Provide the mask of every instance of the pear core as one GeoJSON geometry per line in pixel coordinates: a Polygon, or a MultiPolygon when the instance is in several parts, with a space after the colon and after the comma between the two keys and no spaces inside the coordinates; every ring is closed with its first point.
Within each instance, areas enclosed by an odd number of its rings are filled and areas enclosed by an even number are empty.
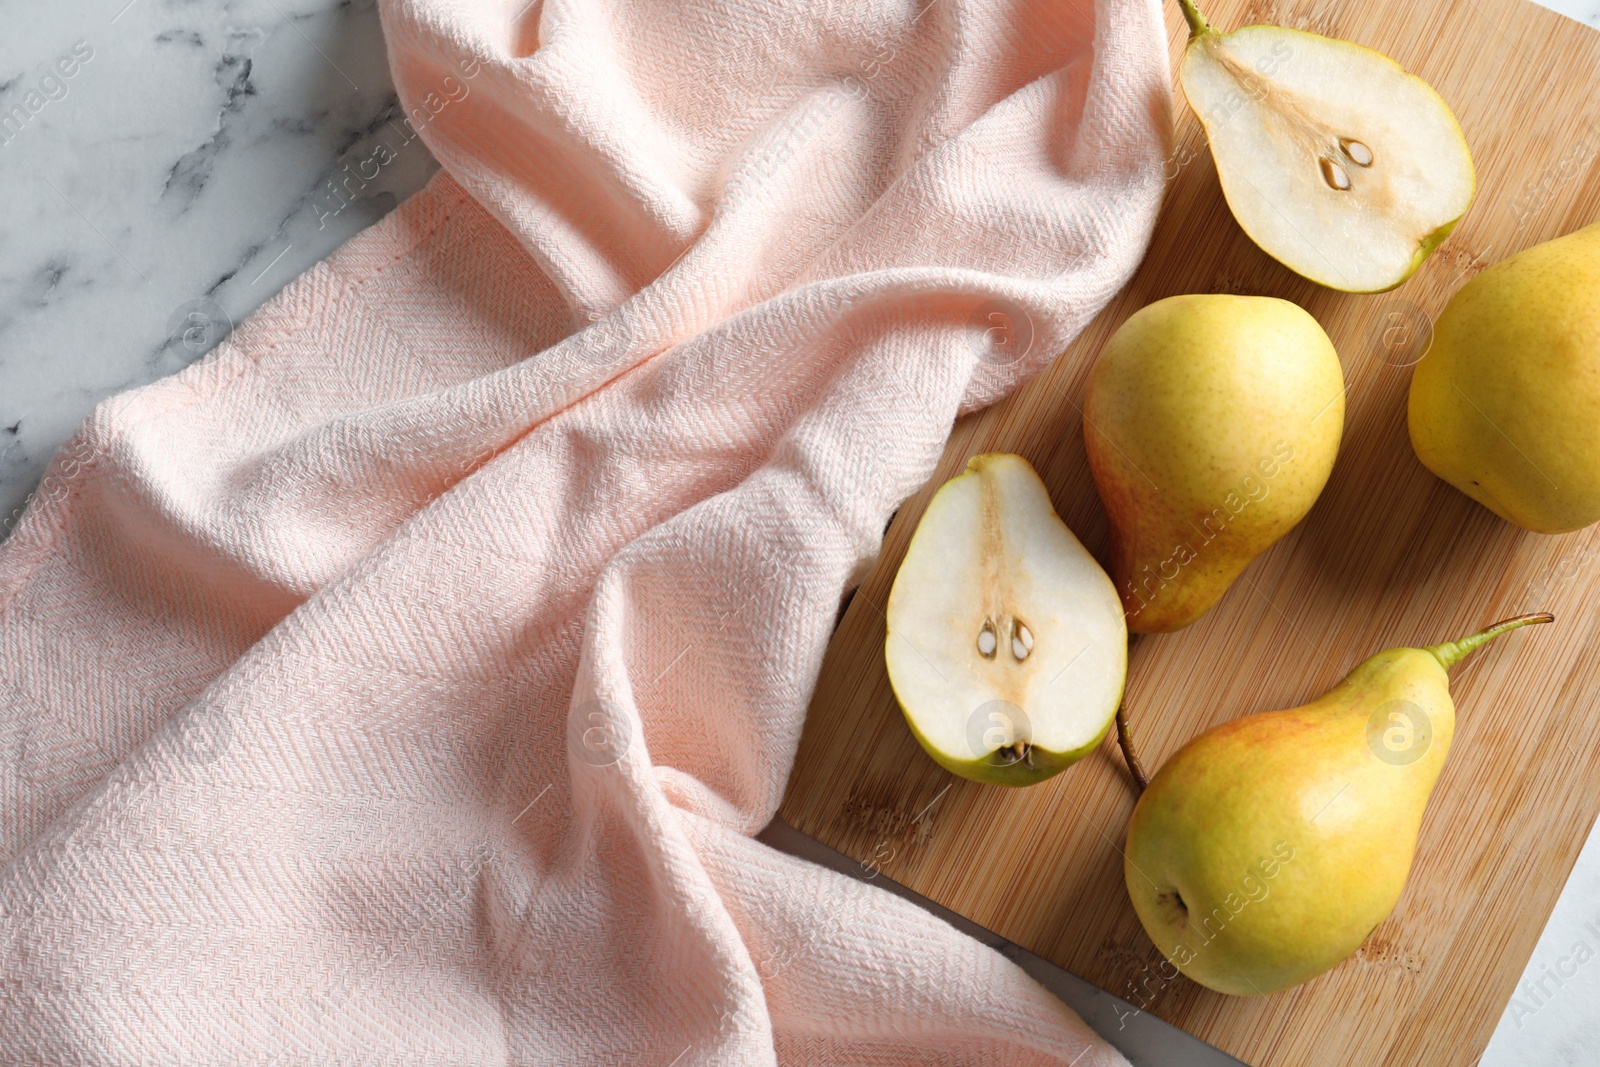
{"type": "Polygon", "coordinates": [[[1476,181],[1470,152],[1451,110],[1431,87],[1379,52],[1345,41],[1277,26],[1248,26],[1227,35],[1216,32],[1187,0],[1182,2],[1193,33],[1178,75],[1188,101],[1205,129],[1225,197],[1240,226],[1263,250],[1302,276],[1331,288],[1351,292],[1378,292],[1401,284],[1450,233],[1473,199],[1476,181]]]}
{"type": "Polygon", "coordinates": [[[1120,702],[1126,669],[1127,641],[1120,603],[1108,577],[1055,512],[1043,482],[1024,458],[1007,454],[983,454],[970,459],[966,472],[942,486],[931,500],[907,550],[888,600],[885,656],[890,682],[911,730],[932,758],[955,774],[992,784],[1025,785],[1048,778],[1093,749],[1105,734],[1120,702]]]}

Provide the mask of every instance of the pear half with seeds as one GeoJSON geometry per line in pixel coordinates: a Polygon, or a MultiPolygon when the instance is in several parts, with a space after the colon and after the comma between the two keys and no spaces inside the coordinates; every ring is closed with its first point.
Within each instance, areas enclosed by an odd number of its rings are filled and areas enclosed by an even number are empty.
{"type": "Polygon", "coordinates": [[[1253,25],[1225,35],[1214,30],[1190,0],[1179,0],[1192,33],[1178,75],[1187,99],[1205,129],[1225,197],[1239,224],[1257,245],[1296,273],[1332,289],[1357,293],[1389,290],[1406,280],[1447,236],[1467,210],[1475,192],[1474,164],[1458,122],[1440,95],[1384,54],[1349,42],[1277,26],[1253,25]]]}
{"type": "Polygon", "coordinates": [[[971,458],[965,472],[939,488],[921,519],[892,587],[887,607],[886,661],[890,682],[912,731],[933,760],[957,775],[991,784],[1023,786],[1049,778],[1094,749],[1110,727],[1122,697],[1127,661],[1127,634],[1121,602],[1109,577],[1056,513],[1042,480],[1025,458],[992,452],[971,458]]]}

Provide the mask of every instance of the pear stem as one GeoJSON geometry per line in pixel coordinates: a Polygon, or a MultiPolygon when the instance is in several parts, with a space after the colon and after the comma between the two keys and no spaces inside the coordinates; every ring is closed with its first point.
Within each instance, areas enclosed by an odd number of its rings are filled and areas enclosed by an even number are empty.
{"type": "MultiPolygon", "coordinates": [[[[1448,670],[1481,647],[1503,634],[1526,625],[1551,623],[1556,620],[1551,612],[1535,612],[1512,617],[1493,624],[1480,632],[1456,641],[1441,644],[1423,649],[1435,657],[1444,669],[1448,670]]],[[[1138,792],[1142,794],[1151,779],[1137,755],[1127,719],[1125,705],[1119,705],[1115,718],[1119,745],[1138,792]]]]}
{"type": "Polygon", "coordinates": [[[1525,625],[1550,623],[1554,621],[1554,615],[1548,612],[1538,612],[1520,615],[1498,622],[1479,632],[1459,640],[1425,648],[1447,670],[1481,647],[1502,634],[1525,625]]]}
{"type": "Polygon", "coordinates": [[[1192,0],[1178,0],[1181,11],[1189,27],[1191,39],[1212,31],[1208,21],[1192,0]]]}
{"type": "Polygon", "coordinates": [[[1116,715],[1116,724],[1119,744],[1130,773],[1137,787],[1137,792],[1142,793],[1148,785],[1150,779],[1135,751],[1125,712],[1125,705],[1119,705],[1116,715]]]}

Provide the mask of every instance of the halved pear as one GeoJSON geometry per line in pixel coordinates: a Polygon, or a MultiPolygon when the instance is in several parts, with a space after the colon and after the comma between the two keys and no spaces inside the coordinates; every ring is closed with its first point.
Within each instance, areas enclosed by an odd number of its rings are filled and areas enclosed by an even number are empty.
{"type": "Polygon", "coordinates": [[[1254,25],[1223,35],[1212,28],[1190,0],[1179,0],[1192,32],[1178,76],[1188,101],[1206,131],[1226,199],[1240,226],[1263,250],[1300,275],[1331,288],[1349,292],[1378,292],[1402,284],[1449,234],[1473,200],[1476,179],[1470,152],[1456,119],[1442,98],[1428,85],[1382,53],[1348,42],[1278,26],[1254,25]]]}
{"type": "Polygon", "coordinates": [[[1094,749],[1113,721],[1123,693],[1127,658],[1127,633],[1120,599],[1109,577],[1055,512],[1043,483],[1029,463],[1017,455],[992,453],[972,457],[965,472],[943,485],[928,504],[898,572],[888,600],[886,658],[890,682],[913,733],[934,760],[958,776],[993,784],[1021,786],[1047,779],[1094,749]]]}

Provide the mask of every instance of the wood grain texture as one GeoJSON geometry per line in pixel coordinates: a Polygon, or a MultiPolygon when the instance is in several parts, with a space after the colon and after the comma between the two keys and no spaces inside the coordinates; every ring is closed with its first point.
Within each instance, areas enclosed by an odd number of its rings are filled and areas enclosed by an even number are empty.
{"type": "MultiPolygon", "coordinates": [[[[1175,171],[1150,254],[1131,284],[1051,368],[1007,401],[959,422],[935,477],[895,517],[876,567],[846,610],[823,670],[782,817],[792,825],[921,893],[1258,1067],[1351,1064],[1473,1064],[1481,1055],[1600,806],[1600,529],[1547,538],[1513,528],[1434,477],[1416,461],[1406,433],[1405,391],[1429,321],[1467,278],[1510,253],[1600,218],[1600,33],[1520,0],[1351,0],[1318,4],[1223,1],[1207,12],[1221,28],[1268,21],[1345,37],[1384,51],[1432,83],[1456,110],[1478,163],[1479,197],[1453,236],[1410,281],[1392,293],[1350,297],[1304,282],[1258,250],[1231,219],[1198,123],[1176,96],[1175,171]],[[1186,291],[1258,293],[1293,299],[1317,317],[1339,349],[1348,385],[1345,445],[1324,495],[1302,525],[1252,565],[1210,615],[1180,633],[1133,639],[1127,700],[1146,763],[1153,768],[1199,731],[1239,715],[1299,704],[1324,692],[1361,658],[1386,647],[1435,643],[1524,610],[1552,609],[1558,623],[1508,635],[1452,673],[1459,733],[1426,815],[1412,876],[1399,906],[1351,959],[1322,977],[1279,995],[1246,999],[1217,995],[1182,978],[1167,982],[1125,895],[1120,849],[1134,796],[1113,741],[1054,780],[1024,791],[979,785],[951,777],[922,753],[902,719],[883,672],[883,604],[909,538],[932,492],[981,450],[1019,451],[1038,467],[1063,518],[1104,561],[1107,525],[1087,469],[1079,410],[1088,367],[1112,330],[1143,304],[1186,291]]],[[[1185,39],[1175,4],[1167,14],[1174,61],[1185,39]]]]}

